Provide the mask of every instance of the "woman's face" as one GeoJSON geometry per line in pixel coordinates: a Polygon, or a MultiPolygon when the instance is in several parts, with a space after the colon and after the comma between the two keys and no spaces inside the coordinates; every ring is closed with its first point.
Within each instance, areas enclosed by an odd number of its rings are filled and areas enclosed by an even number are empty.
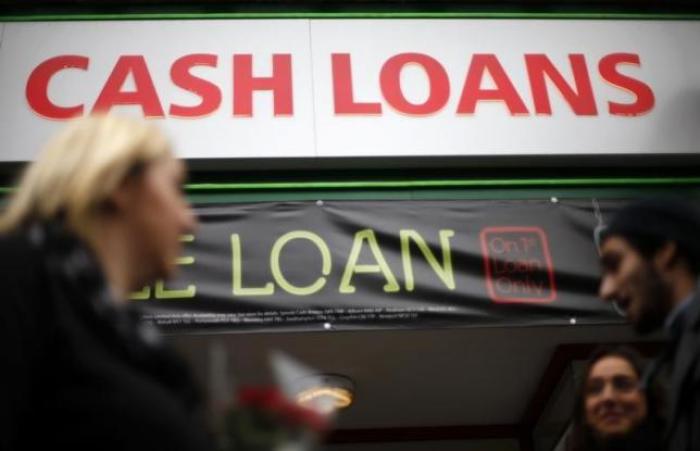
{"type": "Polygon", "coordinates": [[[181,254],[181,236],[193,232],[196,222],[194,215],[182,192],[182,187],[185,177],[185,169],[182,162],[172,157],[166,157],[148,164],[130,187],[131,193],[126,217],[130,227],[133,247],[139,267],[139,283],[146,284],[160,278],[168,278],[174,271],[177,259],[181,254]]]}
{"type": "Polygon", "coordinates": [[[586,422],[597,436],[604,438],[623,436],[630,432],[647,417],[647,405],[646,398],[639,385],[640,380],[632,365],[624,358],[617,356],[606,356],[595,363],[591,369],[585,385],[585,399],[584,406],[586,422]]]}

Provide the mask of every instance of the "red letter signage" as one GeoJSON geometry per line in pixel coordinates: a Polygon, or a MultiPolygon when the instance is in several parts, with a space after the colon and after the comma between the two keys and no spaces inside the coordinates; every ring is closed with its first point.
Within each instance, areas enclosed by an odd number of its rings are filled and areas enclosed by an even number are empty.
{"type": "Polygon", "coordinates": [[[355,102],[353,89],[351,63],[349,54],[332,54],[331,57],[334,100],[334,110],[335,114],[381,114],[382,110],[380,103],[372,102],[355,102]]]}
{"type": "Polygon", "coordinates": [[[234,92],[233,115],[251,117],[253,113],[252,99],[254,90],[268,90],[273,91],[274,101],[274,116],[293,115],[291,54],[274,54],[272,58],[272,77],[252,77],[252,54],[243,54],[234,56],[233,60],[234,72],[234,92]]]}
{"type": "Polygon", "coordinates": [[[172,66],[170,72],[170,77],[174,84],[200,97],[201,101],[198,105],[192,106],[183,106],[174,104],[170,105],[169,114],[173,116],[188,117],[199,117],[208,115],[217,110],[221,103],[221,91],[217,86],[210,82],[195,76],[190,73],[190,69],[197,66],[217,67],[218,55],[210,54],[190,54],[182,57],[175,61],[172,66]]]}
{"type": "Polygon", "coordinates": [[[383,96],[390,105],[400,112],[412,115],[426,115],[435,113],[444,107],[449,98],[450,89],[448,76],[441,64],[436,60],[428,55],[417,53],[402,53],[392,57],[383,65],[380,75],[380,83],[383,96]],[[408,101],[402,92],[400,80],[401,72],[406,64],[417,64],[424,70],[428,77],[429,85],[429,96],[423,103],[415,104],[408,101]]]}
{"type": "Polygon", "coordinates": [[[552,115],[550,102],[545,80],[545,75],[551,80],[577,115],[597,115],[597,110],[584,56],[580,54],[570,54],[569,59],[574,77],[576,90],[572,89],[546,55],[542,54],[526,54],[525,59],[533,97],[536,114],[552,115]]]}
{"type": "Polygon", "coordinates": [[[649,111],[654,107],[655,99],[653,92],[649,86],[638,80],[622,74],[617,71],[618,64],[631,64],[636,66],[640,66],[640,57],[636,54],[618,53],[608,55],[601,59],[599,66],[599,71],[603,79],[615,86],[628,91],[636,96],[636,102],[629,104],[625,104],[613,102],[608,102],[610,115],[631,116],[636,116],[641,115],[649,111]]]}
{"type": "Polygon", "coordinates": [[[458,114],[474,114],[477,102],[484,100],[489,101],[503,101],[509,109],[511,115],[522,114],[528,114],[527,108],[497,58],[495,54],[474,54],[472,59],[457,110],[458,114]],[[486,71],[490,75],[496,87],[495,89],[481,89],[483,78],[486,71]]]}
{"type": "Polygon", "coordinates": [[[37,66],[31,73],[27,81],[25,92],[26,99],[33,111],[42,116],[52,119],[67,119],[79,116],[83,113],[84,108],[83,104],[72,106],[58,106],[51,101],[48,96],[48,86],[51,79],[57,72],[66,69],[76,69],[87,70],[89,62],[87,57],[76,55],[62,55],[48,59],[37,66]]]}
{"type": "Polygon", "coordinates": [[[145,117],[163,117],[164,113],[144,58],[140,55],[127,55],[120,57],[96,101],[92,112],[109,112],[114,105],[140,105],[145,117]],[[132,92],[121,90],[127,78],[131,73],[136,89],[132,92]]]}

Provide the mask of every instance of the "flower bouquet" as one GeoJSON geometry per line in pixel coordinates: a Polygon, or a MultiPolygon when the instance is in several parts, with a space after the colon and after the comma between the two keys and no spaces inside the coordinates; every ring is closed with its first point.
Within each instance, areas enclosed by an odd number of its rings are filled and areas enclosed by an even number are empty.
{"type": "Polygon", "coordinates": [[[334,411],[326,402],[314,402],[300,405],[297,397],[300,388],[299,381],[309,381],[309,374],[314,374],[314,370],[306,367],[285,354],[278,352],[272,355],[271,362],[277,383],[275,386],[250,386],[238,388],[233,404],[223,414],[221,420],[223,432],[220,437],[220,450],[225,451],[310,451],[316,446],[331,427],[334,411]]]}
{"type": "Polygon", "coordinates": [[[224,424],[226,444],[223,449],[234,451],[306,451],[313,448],[328,429],[331,422],[327,417],[312,409],[300,406],[287,398],[277,387],[244,387],[239,390],[236,408],[230,409],[224,417],[224,424]]]}

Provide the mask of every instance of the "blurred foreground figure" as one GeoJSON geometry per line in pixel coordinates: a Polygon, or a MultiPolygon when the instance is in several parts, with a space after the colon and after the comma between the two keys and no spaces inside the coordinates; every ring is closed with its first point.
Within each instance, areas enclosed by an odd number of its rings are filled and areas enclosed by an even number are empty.
{"type": "Polygon", "coordinates": [[[40,156],[27,169],[0,222],[0,288],[0,355],[3,363],[0,373],[0,450],[48,449],[93,450],[213,450],[200,416],[200,402],[189,373],[178,358],[162,345],[156,331],[138,323],[131,306],[126,306],[127,295],[156,279],[170,276],[180,249],[180,235],[193,231],[195,219],[180,190],[185,175],[183,164],[174,158],[167,140],[156,128],[144,122],[118,117],[88,117],[72,123],[51,141],[40,156]]]}
{"type": "Polygon", "coordinates": [[[668,418],[667,449],[675,451],[700,451],[700,294],[698,290],[698,275],[700,271],[700,214],[696,205],[678,200],[666,199],[641,201],[625,207],[616,214],[601,237],[601,253],[602,275],[599,295],[606,301],[615,302],[623,309],[639,333],[647,333],[663,327],[669,338],[668,351],[654,364],[655,369],[645,378],[651,380],[664,367],[670,369],[671,386],[669,396],[670,409],[668,418]]]}
{"type": "Polygon", "coordinates": [[[643,370],[641,360],[636,352],[626,347],[599,348],[590,359],[584,371],[584,379],[578,390],[572,424],[572,431],[567,443],[567,451],[663,451],[662,443],[663,423],[660,415],[661,403],[659,390],[653,390],[648,394],[642,389],[641,384],[643,370]]]}

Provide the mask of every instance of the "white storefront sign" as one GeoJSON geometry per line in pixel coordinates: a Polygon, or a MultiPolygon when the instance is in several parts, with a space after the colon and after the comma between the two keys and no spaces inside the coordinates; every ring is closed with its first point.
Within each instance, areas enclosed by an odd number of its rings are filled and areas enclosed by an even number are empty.
{"type": "Polygon", "coordinates": [[[180,156],[188,158],[286,158],[525,155],[658,154],[693,154],[700,148],[700,21],[494,20],[323,20],[230,20],[51,22],[0,23],[0,161],[31,160],[48,136],[70,118],[98,111],[144,116],[160,123],[169,133],[180,156]]]}

